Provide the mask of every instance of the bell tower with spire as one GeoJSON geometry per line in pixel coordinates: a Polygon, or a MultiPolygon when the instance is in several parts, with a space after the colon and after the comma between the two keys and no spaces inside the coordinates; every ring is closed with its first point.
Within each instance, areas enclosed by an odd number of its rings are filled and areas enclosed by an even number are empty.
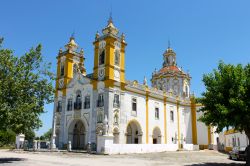
{"type": "Polygon", "coordinates": [[[85,58],[84,59],[83,49],[82,49],[78,51],[78,45],[75,41],[75,38],[73,34],[72,34],[69,40],[69,41],[65,46],[65,50],[60,49],[57,58],[57,68],[56,87],[56,97],[58,96],[58,92],[61,91],[63,96],[66,96],[66,86],[68,83],[73,77],[76,70],[80,71],[83,75],[86,75],[86,70],[84,66],[84,62],[85,58]]]}
{"type": "Polygon", "coordinates": [[[95,89],[97,85],[97,81],[104,81],[106,89],[108,87],[113,87],[115,83],[119,83],[120,87],[124,87],[125,83],[125,49],[126,45],[124,33],[119,36],[119,31],[114,25],[113,20],[111,15],[110,17],[107,26],[102,30],[102,34],[101,35],[97,32],[95,37],[95,41],[93,42],[94,46],[94,61],[93,76],[94,80],[96,80],[94,83],[94,87],[95,89]]]}

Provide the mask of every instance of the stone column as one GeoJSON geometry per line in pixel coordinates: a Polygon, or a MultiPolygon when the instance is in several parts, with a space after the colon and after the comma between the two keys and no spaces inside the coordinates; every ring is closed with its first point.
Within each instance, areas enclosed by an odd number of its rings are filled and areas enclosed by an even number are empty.
{"type": "Polygon", "coordinates": [[[55,99],[54,108],[53,114],[52,129],[51,141],[50,146],[51,150],[57,149],[56,148],[55,140],[56,136],[56,130],[55,132],[56,128],[56,117],[55,113],[56,107],[56,101],[55,99]]]}
{"type": "Polygon", "coordinates": [[[40,141],[41,140],[37,141],[37,150],[40,150],[40,141]]]}
{"type": "Polygon", "coordinates": [[[35,139],[33,142],[33,150],[36,151],[37,149],[37,141],[35,139]]]}
{"type": "Polygon", "coordinates": [[[68,141],[67,151],[68,150],[70,152],[72,150],[71,141],[68,141]]]}

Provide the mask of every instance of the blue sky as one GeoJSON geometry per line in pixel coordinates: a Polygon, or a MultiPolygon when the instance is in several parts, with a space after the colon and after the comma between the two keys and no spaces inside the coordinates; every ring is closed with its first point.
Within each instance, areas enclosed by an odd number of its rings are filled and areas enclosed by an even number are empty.
{"type": "MultiPolygon", "coordinates": [[[[88,73],[92,73],[93,63],[93,43],[96,31],[99,31],[106,26],[111,8],[115,26],[126,35],[126,41],[128,45],[126,49],[126,79],[142,82],[144,75],[149,80],[155,68],[160,69],[162,65],[163,59],[162,55],[168,45],[168,40],[171,40],[171,45],[177,54],[177,62],[185,71],[189,70],[192,77],[191,86],[192,91],[198,96],[205,90],[202,81],[202,75],[212,71],[217,65],[219,60],[223,60],[227,63],[231,63],[235,64],[240,63],[245,64],[250,62],[250,1],[246,0],[187,0],[128,0],[124,1],[116,0],[93,0],[89,1],[85,0],[36,0],[25,0],[21,1],[15,0],[9,0],[0,2],[0,36],[5,37],[4,47],[14,49],[16,55],[21,55],[40,42],[43,46],[43,54],[46,61],[52,62],[54,72],[56,69],[56,58],[59,48],[64,46],[68,41],[71,34],[75,32],[76,41],[84,50],[86,60],[85,65],[88,73]]],[[[44,125],[36,133],[40,135],[47,131],[51,126],[53,106],[50,104],[45,107],[46,113],[40,116],[44,125]]]]}

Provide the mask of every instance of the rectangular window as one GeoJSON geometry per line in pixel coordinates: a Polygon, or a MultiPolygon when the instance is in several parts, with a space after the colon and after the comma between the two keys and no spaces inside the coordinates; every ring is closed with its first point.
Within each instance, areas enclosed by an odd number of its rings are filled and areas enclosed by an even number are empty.
{"type": "Polygon", "coordinates": [[[155,119],[159,119],[159,108],[157,107],[155,107],[155,119]]]}
{"type": "Polygon", "coordinates": [[[172,111],[170,111],[170,117],[171,121],[174,121],[174,112],[172,111]]]}
{"type": "Polygon", "coordinates": [[[136,98],[132,98],[132,111],[135,111],[136,113],[137,109],[137,99],[136,98]]]}
{"type": "Polygon", "coordinates": [[[103,107],[104,105],[104,98],[103,94],[99,94],[98,97],[97,103],[97,107],[103,107]]]}
{"type": "Polygon", "coordinates": [[[119,96],[118,94],[114,94],[114,101],[113,106],[117,108],[120,107],[120,103],[119,96]]]}
{"type": "Polygon", "coordinates": [[[65,64],[61,63],[60,76],[64,76],[64,65],[65,64]]]}
{"type": "Polygon", "coordinates": [[[62,112],[62,102],[60,101],[58,101],[57,110],[57,112],[62,112]]]}
{"type": "Polygon", "coordinates": [[[73,104],[72,99],[68,99],[68,101],[67,110],[70,111],[72,110],[72,106],[73,104]]]}
{"type": "Polygon", "coordinates": [[[85,96],[84,107],[84,109],[89,109],[90,107],[90,96],[85,96]]]}
{"type": "Polygon", "coordinates": [[[120,64],[120,53],[117,49],[115,52],[115,65],[119,66],[120,64]]]}

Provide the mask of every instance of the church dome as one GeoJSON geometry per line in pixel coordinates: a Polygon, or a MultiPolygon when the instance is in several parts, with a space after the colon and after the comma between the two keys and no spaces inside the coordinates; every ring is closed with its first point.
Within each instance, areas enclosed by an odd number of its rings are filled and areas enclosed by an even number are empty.
{"type": "Polygon", "coordinates": [[[181,70],[176,66],[165,66],[167,67],[162,67],[164,68],[160,69],[158,73],[161,74],[171,72],[181,72],[181,70]]]}

